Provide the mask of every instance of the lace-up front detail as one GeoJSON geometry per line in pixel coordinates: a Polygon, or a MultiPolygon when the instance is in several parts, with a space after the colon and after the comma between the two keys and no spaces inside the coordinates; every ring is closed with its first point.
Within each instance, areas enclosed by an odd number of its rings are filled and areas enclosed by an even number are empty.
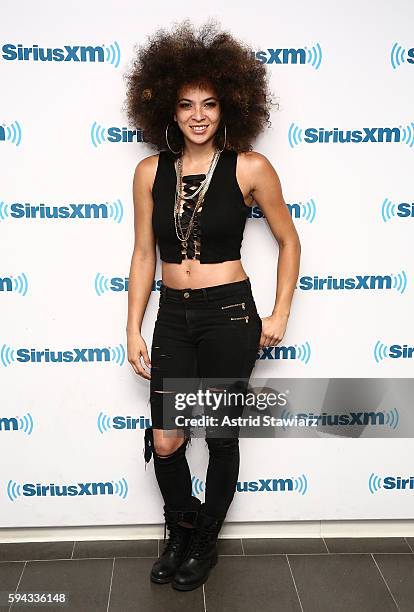
{"type": "MultiPolygon", "coordinates": [[[[193,229],[193,234],[188,242],[187,257],[198,260],[200,264],[218,263],[241,259],[241,248],[246,220],[252,209],[245,205],[244,198],[237,180],[236,173],[238,155],[236,150],[224,149],[221,154],[213,173],[210,184],[205,194],[204,201],[197,213],[197,227],[193,229]]],[[[175,218],[177,178],[175,166],[176,157],[168,150],[159,152],[157,170],[152,189],[153,202],[152,227],[159,249],[161,260],[170,263],[182,263],[185,256],[182,252],[185,246],[177,235],[176,221],[180,221],[181,237],[188,235],[184,227],[194,209],[191,193],[200,187],[201,181],[205,178],[205,174],[187,174],[182,177],[182,195],[191,195],[187,201],[180,201],[181,216],[175,218]]]]}
{"type": "Polygon", "coordinates": [[[171,551],[178,551],[182,545],[182,532],[184,528],[176,524],[172,523],[168,523],[168,529],[169,533],[168,538],[166,533],[167,529],[167,520],[164,523],[164,537],[163,542],[164,548],[163,553],[171,551]]]}
{"type": "Polygon", "coordinates": [[[203,553],[207,550],[212,536],[212,532],[211,527],[201,526],[197,530],[190,542],[190,544],[187,553],[187,557],[191,557],[198,558],[203,556],[203,553]]]}
{"type": "MultiPolygon", "coordinates": [[[[195,216],[193,228],[187,242],[187,247],[183,247],[182,253],[183,258],[194,259],[200,259],[201,238],[201,232],[199,222],[199,216],[203,207],[204,202],[199,208],[195,216]]],[[[189,224],[198,196],[181,201],[180,209],[181,225],[184,231],[188,229],[189,224]]],[[[198,188],[202,180],[204,180],[206,176],[205,174],[199,174],[195,175],[187,175],[182,177],[184,195],[188,196],[198,188]]]]}

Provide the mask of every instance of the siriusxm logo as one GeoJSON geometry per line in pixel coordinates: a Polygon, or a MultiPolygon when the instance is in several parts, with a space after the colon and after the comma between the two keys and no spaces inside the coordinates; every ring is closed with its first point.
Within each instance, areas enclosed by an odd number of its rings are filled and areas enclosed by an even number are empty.
{"type": "Polygon", "coordinates": [[[128,494],[128,485],[125,478],[122,478],[118,481],[76,483],[68,485],[60,485],[53,483],[46,484],[36,483],[17,483],[10,479],[7,484],[7,495],[10,501],[14,501],[20,497],[60,497],[110,495],[120,496],[124,500],[128,494]]]}
{"type": "Polygon", "coordinates": [[[15,121],[9,126],[4,123],[0,125],[0,142],[9,142],[18,146],[21,144],[22,134],[21,124],[17,121],[15,121]]]}
{"type": "MultiPolygon", "coordinates": [[[[104,293],[111,292],[123,292],[128,291],[129,283],[129,278],[124,277],[109,277],[104,275],[100,273],[97,273],[94,280],[94,288],[97,295],[101,297],[104,293]]],[[[161,280],[158,281],[154,281],[153,286],[153,291],[160,291],[161,280]]]]}
{"type": "Polygon", "coordinates": [[[371,494],[373,494],[381,490],[408,490],[412,491],[414,488],[414,477],[412,476],[406,477],[389,475],[384,477],[380,477],[374,473],[371,473],[368,479],[368,488],[371,494]]]}
{"type": "MultiPolygon", "coordinates": [[[[264,478],[248,481],[238,481],[236,487],[236,492],[243,493],[282,492],[294,492],[302,495],[306,494],[308,487],[307,478],[305,474],[303,474],[297,477],[279,478],[264,478]]],[[[193,475],[192,480],[192,494],[196,496],[205,491],[205,483],[197,477],[193,475]]]]}
{"type": "Polygon", "coordinates": [[[390,53],[390,59],[391,65],[394,70],[401,66],[404,63],[414,64],[414,48],[406,49],[400,45],[396,41],[392,47],[390,53]]]}
{"type": "Polygon", "coordinates": [[[123,292],[128,291],[129,278],[114,277],[110,278],[103,275],[98,272],[95,277],[94,284],[95,291],[98,296],[102,296],[105,292],[123,292]]]}
{"type": "Polygon", "coordinates": [[[361,129],[349,130],[345,130],[337,128],[331,129],[312,127],[303,129],[292,122],[288,130],[288,141],[291,148],[295,147],[304,142],[311,144],[315,143],[326,144],[365,143],[398,143],[403,142],[412,148],[414,144],[414,121],[405,126],[393,127],[365,127],[361,129]]]}
{"type": "Polygon", "coordinates": [[[0,432],[20,431],[28,435],[31,435],[33,431],[33,418],[29,412],[21,417],[0,417],[0,432]]]}
{"type": "Polygon", "coordinates": [[[23,296],[26,296],[28,289],[28,282],[26,274],[22,273],[16,277],[12,276],[6,276],[0,277],[0,292],[12,292],[17,293],[23,296]]]}
{"type": "Polygon", "coordinates": [[[151,426],[151,420],[143,416],[136,417],[119,415],[111,417],[103,412],[99,412],[97,419],[97,427],[101,434],[106,433],[112,429],[119,430],[135,430],[139,429],[142,430],[151,426]]]}
{"type": "Polygon", "coordinates": [[[295,65],[296,64],[308,64],[317,70],[320,67],[322,59],[322,50],[320,44],[316,43],[317,44],[309,48],[305,46],[301,48],[269,48],[266,50],[252,51],[252,56],[261,63],[278,65],[285,64],[295,65]]]}
{"type": "Polygon", "coordinates": [[[144,142],[143,131],[139,129],[130,129],[126,127],[117,127],[113,126],[108,128],[104,127],[93,121],[90,132],[91,141],[94,147],[97,147],[102,144],[109,143],[117,143],[121,142],[125,143],[138,142],[144,142]]]}
{"type": "Polygon", "coordinates": [[[311,350],[309,342],[307,341],[300,345],[281,346],[271,347],[263,347],[258,354],[257,359],[263,360],[268,359],[273,360],[277,359],[284,360],[299,360],[306,364],[309,362],[311,354],[311,350]]]}
{"type": "MultiPolygon", "coordinates": [[[[317,424],[324,426],[362,426],[385,426],[395,430],[398,426],[399,422],[399,414],[397,409],[394,408],[386,412],[366,412],[334,414],[320,413],[321,414],[305,413],[293,413],[286,409],[282,409],[281,416],[287,423],[286,424],[294,425],[297,419],[301,419],[310,420],[317,424]],[[287,422],[291,420],[291,423],[287,422]]],[[[287,427],[283,425],[284,431],[287,427]]]]}
{"type": "Polygon", "coordinates": [[[105,348],[77,348],[65,350],[52,350],[47,348],[42,350],[23,348],[15,349],[5,344],[0,347],[0,364],[6,367],[17,362],[22,363],[80,363],[111,362],[121,366],[125,363],[125,347],[121,344],[113,348],[109,347],[105,348]]]}
{"type": "Polygon", "coordinates": [[[111,203],[107,201],[103,202],[72,203],[66,204],[51,204],[47,205],[43,203],[37,204],[33,204],[25,202],[15,202],[8,204],[0,200],[0,222],[10,219],[35,219],[45,221],[51,220],[84,219],[108,219],[119,224],[123,219],[123,206],[122,202],[119,198],[111,203]]]}
{"type": "MultiPolygon", "coordinates": [[[[300,202],[288,203],[287,204],[288,209],[292,217],[296,219],[302,219],[310,223],[314,221],[316,214],[316,205],[315,201],[312,197],[311,199],[304,203],[300,202]]],[[[265,216],[261,210],[259,204],[254,204],[250,209],[247,214],[247,218],[254,219],[265,218],[265,216]]]]}
{"type": "Polygon", "coordinates": [[[326,291],[351,290],[394,290],[400,293],[404,293],[407,287],[407,276],[404,270],[398,274],[382,275],[358,275],[347,277],[333,277],[331,274],[326,277],[312,276],[304,276],[300,278],[299,288],[305,291],[312,290],[319,291],[328,290],[326,291]]]}
{"type": "MultiPolygon", "coordinates": [[[[385,223],[396,217],[403,218],[414,218],[414,202],[404,202],[394,203],[386,197],[380,205],[380,210],[381,218],[385,223]]],[[[297,219],[302,219],[311,224],[315,220],[316,214],[316,202],[314,198],[310,198],[306,202],[298,201],[299,202],[286,203],[292,218],[297,219]]],[[[264,218],[265,216],[261,210],[259,204],[254,204],[248,212],[248,218],[264,218]]]]}
{"type": "Polygon", "coordinates": [[[373,351],[373,355],[376,363],[386,359],[413,359],[414,347],[406,344],[402,345],[401,344],[387,345],[378,340],[375,344],[373,351]]]}
{"type": "Polygon", "coordinates": [[[381,206],[381,218],[385,223],[396,217],[405,218],[409,217],[412,218],[414,217],[414,202],[409,203],[407,202],[401,202],[397,204],[392,202],[387,198],[385,198],[381,206]]]}
{"type": "Polygon", "coordinates": [[[67,45],[53,48],[40,46],[35,44],[29,48],[20,43],[16,45],[11,43],[3,44],[1,48],[1,58],[7,61],[62,62],[89,62],[108,63],[118,68],[121,57],[119,43],[115,42],[108,45],[103,44],[94,46],[67,45]]]}

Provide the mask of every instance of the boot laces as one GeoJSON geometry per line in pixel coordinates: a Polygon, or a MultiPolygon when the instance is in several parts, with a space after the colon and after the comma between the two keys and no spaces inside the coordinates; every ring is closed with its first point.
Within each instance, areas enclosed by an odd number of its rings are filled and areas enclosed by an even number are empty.
{"type": "Polygon", "coordinates": [[[191,539],[188,550],[187,556],[196,557],[200,557],[206,549],[209,543],[212,534],[211,530],[207,527],[201,526],[196,529],[192,539],[191,539]]]}
{"type": "Polygon", "coordinates": [[[185,528],[180,528],[180,526],[175,523],[168,523],[168,527],[169,535],[166,539],[167,521],[165,521],[164,524],[164,541],[163,539],[164,547],[163,553],[171,551],[176,551],[182,543],[182,530],[185,528]]]}

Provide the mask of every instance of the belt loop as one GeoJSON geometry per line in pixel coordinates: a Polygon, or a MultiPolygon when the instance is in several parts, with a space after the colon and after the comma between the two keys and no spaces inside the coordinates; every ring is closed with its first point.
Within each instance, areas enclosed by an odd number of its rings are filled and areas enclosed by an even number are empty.
{"type": "Polygon", "coordinates": [[[203,295],[205,300],[207,301],[209,300],[208,293],[206,288],[202,288],[203,295]]]}

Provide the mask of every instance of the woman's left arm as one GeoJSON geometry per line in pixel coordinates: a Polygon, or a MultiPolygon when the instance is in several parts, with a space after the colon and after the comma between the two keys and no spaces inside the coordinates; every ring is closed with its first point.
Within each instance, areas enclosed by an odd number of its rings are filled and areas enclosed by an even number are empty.
{"type": "Polygon", "coordinates": [[[274,346],[281,341],[285,333],[295,288],[299,273],[301,249],[300,240],[288,209],[283,197],[281,185],[277,172],[265,156],[257,152],[248,152],[249,175],[252,186],[251,194],[260,207],[279,245],[279,253],[277,269],[277,283],[275,303],[272,314],[262,319],[262,336],[260,342],[261,347],[274,346]]]}

